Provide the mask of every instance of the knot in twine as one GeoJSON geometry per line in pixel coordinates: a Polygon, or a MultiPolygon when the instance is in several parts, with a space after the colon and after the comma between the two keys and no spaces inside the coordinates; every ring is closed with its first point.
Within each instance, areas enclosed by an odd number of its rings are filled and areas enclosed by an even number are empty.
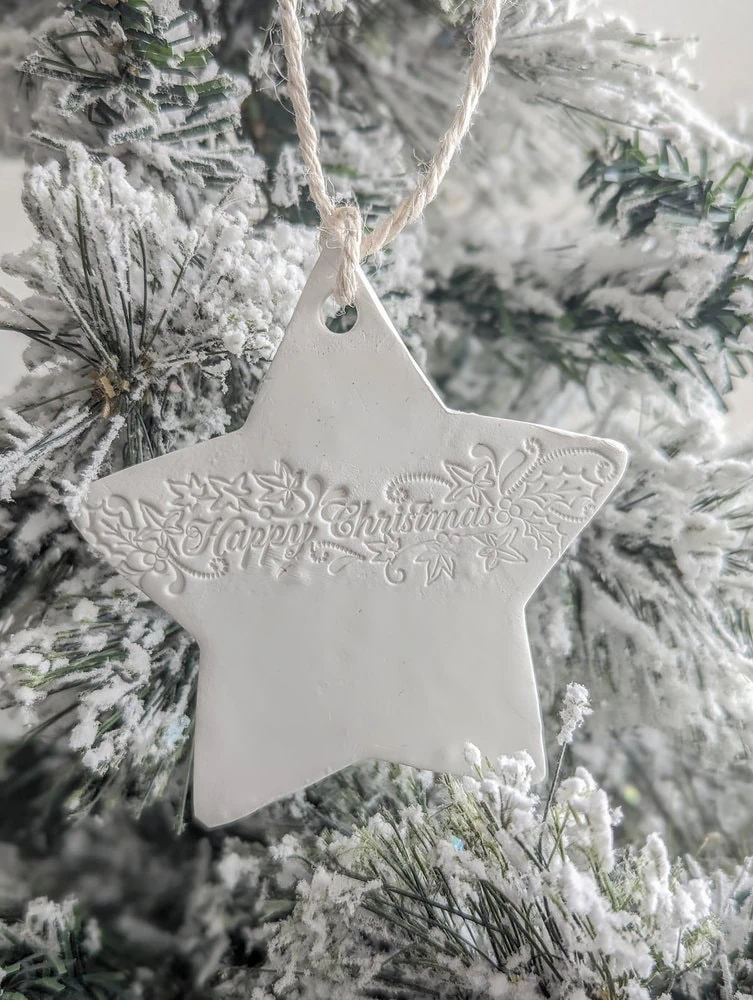
{"type": "Polygon", "coordinates": [[[333,296],[337,304],[342,307],[352,305],[355,301],[357,290],[357,272],[362,259],[362,245],[364,230],[360,209],[354,201],[345,204],[337,205],[322,221],[322,242],[329,248],[339,247],[342,253],[337,272],[333,296]]]}
{"type": "Polygon", "coordinates": [[[358,268],[363,258],[383,248],[407,226],[418,219],[426,206],[433,200],[445,175],[466,134],[488,80],[503,0],[479,0],[466,81],[461,100],[450,125],[427,167],[421,174],[413,191],[371,232],[365,235],[360,211],[355,201],[338,205],[329,194],[320,157],[318,136],[314,125],[303,58],[304,38],[298,16],[298,0],[279,0],[283,46],[288,66],[288,93],[293,109],[302,158],[305,164],[310,195],[319,212],[324,245],[342,248],[342,253],[333,294],[340,307],[354,304],[358,288],[358,268]]]}

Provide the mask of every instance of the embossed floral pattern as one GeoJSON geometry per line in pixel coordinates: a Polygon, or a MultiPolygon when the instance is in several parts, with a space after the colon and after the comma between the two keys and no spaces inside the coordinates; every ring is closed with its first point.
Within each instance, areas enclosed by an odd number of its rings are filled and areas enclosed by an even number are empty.
{"type": "Polygon", "coordinates": [[[553,560],[560,555],[568,539],[591,515],[618,471],[611,460],[595,449],[575,448],[546,451],[535,439],[501,459],[485,444],[474,445],[464,461],[444,461],[437,470],[401,472],[384,485],[383,499],[355,497],[345,486],[328,487],[320,477],[279,458],[270,470],[244,470],[233,479],[192,473],[185,480],[168,482],[163,503],[112,495],[83,509],[79,521],[84,534],[138,584],[149,576],[162,577],[171,593],[182,591],[188,579],[209,581],[256,566],[277,575],[303,563],[335,575],[356,565],[373,566],[389,584],[402,584],[412,576],[426,587],[453,580],[462,565],[468,572],[496,573],[528,561],[536,551],[553,560]]]}

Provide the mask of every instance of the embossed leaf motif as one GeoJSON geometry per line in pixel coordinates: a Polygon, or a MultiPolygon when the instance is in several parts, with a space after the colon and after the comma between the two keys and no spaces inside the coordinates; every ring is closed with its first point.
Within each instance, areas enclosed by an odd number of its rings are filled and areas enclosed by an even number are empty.
{"type": "Polygon", "coordinates": [[[477,540],[481,543],[477,554],[484,562],[484,567],[487,572],[491,571],[501,562],[509,563],[526,562],[526,556],[513,546],[518,533],[517,527],[513,527],[500,535],[493,532],[487,532],[477,536],[477,540]]]}
{"type": "Polygon", "coordinates": [[[121,496],[115,495],[107,498],[93,512],[96,516],[98,545],[112,558],[116,556],[118,570],[138,583],[146,573],[168,573],[170,562],[169,537],[182,535],[181,509],[166,514],[156,507],[143,501],[132,502],[121,496]]]}
{"type": "Polygon", "coordinates": [[[365,546],[371,555],[370,561],[374,563],[391,563],[401,553],[402,542],[400,538],[396,538],[387,534],[384,538],[365,543],[365,546]]]}
{"type": "Polygon", "coordinates": [[[208,484],[211,501],[209,505],[209,511],[213,513],[225,510],[239,511],[252,509],[251,499],[252,495],[252,488],[250,476],[247,472],[243,472],[234,479],[230,480],[219,477],[208,477],[208,484]]]}
{"type": "Polygon", "coordinates": [[[200,480],[196,475],[192,473],[185,482],[173,481],[168,481],[167,485],[169,490],[172,495],[171,502],[173,506],[189,507],[206,498],[207,494],[207,485],[206,481],[200,480]]]}
{"type": "Polygon", "coordinates": [[[561,555],[567,536],[567,525],[578,525],[586,518],[591,516],[595,507],[594,500],[602,483],[591,472],[588,459],[595,458],[589,454],[574,456],[553,456],[545,459],[540,466],[528,474],[520,490],[514,498],[511,511],[522,521],[524,528],[524,537],[532,539],[537,547],[541,547],[551,556],[561,555]]]}
{"type": "Polygon", "coordinates": [[[139,513],[146,530],[139,533],[148,535],[162,530],[166,520],[166,516],[164,512],[152,504],[142,501],[138,501],[138,507],[139,513]]]}
{"type": "Polygon", "coordinates": [[[166,513],[166,514],[153,507],[149,508],[148,513],[142,509],[147,505],[141,504],[142,514],[147,522],[147,527],[138,533],[138,537],[149,537],[158,535],[162,539],[169,537],[182,537],[184,533],[183,523],[183,514],[180,509],[166,513]]]}
{"type": "Polygon", "coordinates": [[[415,558],[415,562],[426,564],[426,582],[428,586],[444,576],[453,580],[455,571],[455,561],[450,551],[451,540],[447,534],[442,532],[437,537],[426,542],[415,558]]]}
{"type": "Polygon", "coordinates": [[[485,460],[473,467],[469,468],[455,463],[445,462],[445,467],[452,480],[453,484],[446,497],[446,502],[452,502],[468,498],[472,504],[493,503],[488,491],[495,486],[494,468],[490,460],[485,460]]]}
{"type": "Polygon", "coordinates": [[[139,517],[143,525],[135,536],[136,550],[128,556],[129,563],[135,571],[163,573],[167,572],[170,558],[169,539],[181,537],[183,533],[181,509],[165,512],[153,505],[140,500],[137,505],[139,517]]]}
{"type": "Polygon", "coordinates": [[[545,514],[529,510],[523,521],[524,531],[524,537],[532,540],[537,548],[541,548],[553,557],[561,552],[565,536],[558,526],[550,523],[545,514]]]}
{"type": "Polygon", "coordinates": [[[524,495],[535,497],[552,509],[553,515],[582,517],[582,509],[584,502],[592,500],[598,488],[598,484],[589,480],[585,469],[577,468],[569,468],[564,462],[552,468],[543,467],[528,479],[524,495]]]}
{"type": "Polygon", "coordinates": [[[275,471],[271,473],[258,473],[254,475],[255,480],[263,489],[262,501],[288,510],[294,507],[297,501],[305,501],[302,489],[302,473],[293,471],[283,460],[275,462],[275,471]]]}
{"type": "Polygon", "coordinates": [[[138,529],[131,506],[123,504],[115,508],[109,503],[100,508],[99,524],[99,542],[113,553],[137,549],[137,541],[138,529]]]}
{"type": "Polygon", "coordinates": [[[524,536],[553,557],[561,554],[568,536],[568,526],[578,525],[593,514],[595,507],[595,498],[603,484],[599,474],[608,476],[612,467],[605,463],[593,465],[600,456],[590,452],[580,452],[575,455],[546,455],[531,468],[517,487],[509,491],[510,497],[504,501],[510,513],[522,522],[524,536]]]}

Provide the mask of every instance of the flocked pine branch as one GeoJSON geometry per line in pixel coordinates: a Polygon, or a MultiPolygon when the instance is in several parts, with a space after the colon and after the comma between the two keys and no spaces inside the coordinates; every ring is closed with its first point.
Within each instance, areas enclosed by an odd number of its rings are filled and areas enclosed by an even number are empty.
{"type": "Polygon", "coordinates": [[[531,603],[528,618],[534,640],[539,681],[548,699],[560,690],[562,664],[587,683],[600,704],[620,703],[620,714],[605,713],[588,749],[609,772],[631,822],[639,812],[667,831],[675,848],[695,853],[712,832],[726,855],[741,858],[751,851],[747,807],[733,805],[750,779],[749,717],[753,687],[749,569],[752,550],[753,479],[749,464],[723,455],[725,445],[721,418],[713,409],[700,409],[692,419],[679,406],[672,409],[648,394],[641,415],[624,410],[618,398],[600,428],[628,444],[632,458],[620,491],[604,515],[586,528],[572,556],[547,581],[531,603]]]}
{"type": "Polygon", "coordinates": [[[73,141],[82,142],[96,157],[117,156],[140,176],[155,175],[155,184],[169,188],[177,196],[182,208],[192,214],[196,187],[224,190],[234,181],[255,182],[264,165],[241,135],[241,104],[249,89],[241,77],[218,71],[211,54],[212,37],[195,36],[193,15],[175,5],[160,8],[142,0],[73,0],[58,21],[47,25],[36,49],[22,62],[21,73],[40,82],[43,91],[37,102],[37,127],[30,137],[54,149],[64,149],[73,141]]]}
{"type": "MultiPolygon", "coordinates": [[[[569,996],[633,1000],[671,996],[677,1000],[734,994],[748,982],[751,905],[750,869],[709,879],[695,866],[672,865],[660,836],[650,835],[640,849],[617,850],[612,835],[621,818],[585,768],[554,782],[544,803],[530,785],[531,764],[526,755],[489,762],[469,743],[466,754],[472,774],[464,779],[447,779],[429,804],[377,816],[353,833],[322,838],[314,851],[290,838],[283,845],[290,862],[309,865],[308,875],[298,883],[296,908],[272,936],[267,966],[273,967],[274,994],[297,998],[362,996],[407,997],[569,996]]],[[[570,685],[563,707],[560,741],[565,750],[588,708],[577,685],[570,685]]]]}
{"type": "MultiPolygon", "coordinates": [[[[520,148],[507,150],[514,157],[535,151],[540,155],[527,163],[528,174],[557,163],[553,149],[546,153],[552,123],[578,141],[634,129],[682,142],[690,140],[727,146],[733,141],[726,130],[703,113],[688,92],[693,83],[684,63],[691,47],[685,39],[638,31],[624,18],[596,14],[591,0],[573,0],[565,5],[552,0],[531,0],[524,4],[504,4],[492,80],[484,102],[505,113],[482,117],[474,126],[473,146],[478,150],[492,137],[515,132],[520,124],[538,118],[539,130],[524,129],[520,148]]],[[[366,0],[333,3],[328,0],[313,0],[302,7],[302,25],[309,38],[308,60],[317,85],[315,95],[325,111],[329,98],[360,109],[364,116],[375,116],[377,101],[381,120],[389,119],[407,140],[408,150],[427,157],[452,112],[476,7],[472,0],[449,3],[438,0],[406,0],[396,18],[388,4],[366,0]],[[337,79],[347,80],[348,96],[338,94],[337,79]]],[[[279,57],[279,36],[264,31],[278,16],[273,2],[249,5],[240,0],[198,0],[208,29],[218,29],[217,57],[222,64],[242,72],[251,50],[251,73],[262,89],[282,84],[284,62],[279,57]]],[[[475,166],[480,161],[471,149],[464,155],[475,166]]]]}
{"type": "Polygon", "coordinates": [[[181,220],[171,196],[133,186],[119,160],[98,165],[79,147],[71,150],[65,179],[56,165],[32,169],[24,201],[40,237],[34,248],[5,266],[24,279],[36,294],[22,302],[8,298],[2,321],[40,346],[31,373],[14,399],[5,421],[7,448],[1,459],[4,497],[35,475],[52,482],[69,497],[81,496],[81,488],[112,461],[129,464],[239,425],[255,386],[282,334],[300,284],[302,251],[283,229],[270,231],[264,241],[253,239],[245,216],[207,205],[191,227],[181,220]]]}
{"type": "Polygon", "coordinates": [[[549,366],[564,380],[586,385],[596,369],[648,374],[670,393],[680,393],[687,375],[700,380],[719,400],[750,367],[751,212],[748,186],[751,173],[745,163],[734,160],[691,166],[676,147],[664,143],[651,155],[635,140],[618,142],[594,160],[581,179],[580,187],[589,193],[604,234],[593,231],[579,248],[543,249],[538,260],[527,253],[498,274],[488,267],[483,251],[437,284],[431,296],[441,316],[451,321],[464,308],[469,324],[460,336],[441,345],[436,367],[448,374],[442,382],[451,396],[475,384],[477,406],[496,404],[495,376],[515,380],[520,396],[549,366]],[[601,261],[595,249],[601,243],[601,261]]]}
{"type": "MultiPolygon", "coordinates": [[[[374,814],[338,831],[335,819],[349,776],[331,779],[287,804],[287,823],[261,822],[266,846],[244,823],[223,839],[192,831],[177,846],[158,813],[135,820],[121,815],[88,820],[47,849],[56,864],[30,859],[25,868],[33,886],[54,899],[62,885],[77,892],[77,918],[100,948],[87,952],[79,978],[106,962],[123,976],[121,996],[137,982],[154,996],[202,996],[207,1000],[285,997],[420,997],[550,996],[642,1000],[670,995],[677,1000],[703,1000],[749,986],[748,950],[751,930],[751,874],[749,868],[709,876],[693,863],[671,862],[661,838],[651,834],[639,848],[620,849],[613,840],[619,814],[587,771],[565,765],[545,797],[530,785],[531,765],[526,755],[489,762],[469,744],[467,777],[438,780],[426,773],[406,772],[401,780],[407,801],[377,804],[374,814]],[[325,822],[318,836],[308,798],[313,793],[325,822]]],[[[589,706],[576,684],[569,688],[561,713],[560,741],[565,752],[589,706]]]]}
{"type": "Polygon", "coordinates": [[[116,970],[101,952],[101,942],[96,922],[82,919],[71,899],[57,904],[42,897],[29,901],[21,920],[7,922],[0,919],[0,970],[2,995],[9,1000],[41,1000],[59,994],[74,1000],[107,1000],[122,997],[127,981],[126,970],[116,970]]]}
{"type": "MultiPolygon", "coordinates": [[[[115,590],[107,576],[93,571],[87,578],[81,571],[45,615],[44,626],[17,631],[1,653],[5,680],[0,696],[7,706],[14,703],[26,723],[40,736],[48,729],[57,739],[65,732],[69,746],[79,755],[86,772],[69,796],[68,809],[73,812],[89,809],[96,800],[119,801],[125,788],[135,801],[145,804],[162,796],[177,764],[186,759],[192,732],[198,653],[190,637],[153,606],[131,594],[115,590]]],[[[181,778],[184,789],[188,776],[181,778]]]]}

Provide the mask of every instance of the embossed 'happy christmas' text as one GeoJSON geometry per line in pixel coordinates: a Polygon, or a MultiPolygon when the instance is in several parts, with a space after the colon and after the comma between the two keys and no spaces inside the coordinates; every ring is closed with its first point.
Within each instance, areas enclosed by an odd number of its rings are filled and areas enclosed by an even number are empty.
{"type": "Polygon", "coordinates": [[[111,494],[86,512],[100,542],[120,561],[119,568],[140,583],[145,575],[163,576],[171,593],[182,591],[188,579],[213,580],[255,564],[278,575],[305,561],[336,574],[355,563],[378,564],[388,584],[401,584],[421,565],[424,586],[451,579],[465,560],[488,573],[505,564],[527,562],[532,551],[543,549],[553,560],[561,553],[566,526],[585,522],[617,471],[612,461],[594,449],[575,447],[546,452],[537,441],[530,441],[518,452],[501,461],[487,445],[475,445],[465,463],[445,461],[437,472],[411,472],[398,475],[385,484],[383,500],[355,498],[343,487],[329,488],[319,476],[297,470],[280,458],[269,472],[245,471],[232,480],[209,475],[168,482],[169,500],[160,506],[111,494]]]}

